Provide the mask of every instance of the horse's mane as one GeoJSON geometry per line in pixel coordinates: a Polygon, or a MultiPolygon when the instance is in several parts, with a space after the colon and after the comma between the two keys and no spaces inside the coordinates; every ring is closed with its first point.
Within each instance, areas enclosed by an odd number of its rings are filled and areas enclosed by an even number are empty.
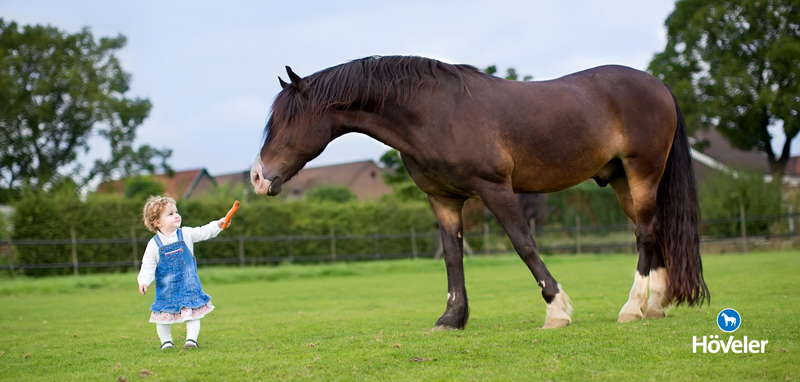
{"type": "Polygon", "coordinates": [[[321,117],[325,112],[333,108],[352,108],[360,100],[359,108],[364,109],[369,94],[380,94],[378,101],[381,107],[385,104],[390,92],[394,89],[394,97],[398,103],[403,104],[411,100],[426,81],[426,74],[437,80],[430,86],[435,87],[439,85],[438,72],[454,76],[461,82],[462,91],[468,92],[473,78],[482,74],[477,68],[469,65],[453,65],[427,58],[412,56],[373,56],[355,60],[319,71],[306,78],[308,85],[303,94],[293,86],[288,86],[278,94],[272,106],[270,118],[265,129],[266,136],[274,122],[289,123],[303,115],[313,119],[321,117]]]}

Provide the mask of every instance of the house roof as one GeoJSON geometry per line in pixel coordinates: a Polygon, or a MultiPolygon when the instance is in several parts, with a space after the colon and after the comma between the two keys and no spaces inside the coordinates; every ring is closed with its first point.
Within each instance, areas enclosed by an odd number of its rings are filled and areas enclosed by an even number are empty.
{"type": "Polygon", "coordinates": [[[794,156],[795,157],[790,157],[787,163],[784,173],[787,175],[797,176],[800,175],[800,157],[794,156]]]}
{"type": "Polygon", "coordinates": [[[301,170],[294,178],[284,184],[284,191],[291,195],[298,197],[307,190],[324,185],[339,185],[349,187],[360,199],[369,198],[374,198],[380,195],[390,193],[392,189],[383,183],[382,170],[371,160],[320,167],[310,168],[301,170]]]}
{"type": "MultiPolygon", "coordinates": [[[[297,175],[284,184],[284,195],[291,197],[300,197],[309,189],[324,185],[341,185],[349,188],[357,195],[359,199],[376,198],[381,195],[391,193],[392,188],[383,183],[382,170],[371,160],[302,169],[297,175]]],[[[213,177],[217,184],[229,183],[233,186],[243,183],[246,189],[250,189],[249,170],[213,177]]]]}
{"type": "Polygon", "coordinates": [[[749,151],[745,151],[734,148],[722,135],[715,130],[711,129],[707,131],[697,131],[690,140],[692,147],[693,168],[695,173],[695,177],[698,183],[702,183],[711,171],[726,171],[735,170],[739,168],[744,168],[770,175],[771,171],[767,162],[766,154],[754,149],[749,151]]]}
{"type": "Polygon", "coordinates": [[[704,154],[729,167],[745,167],[752,170],[761,171],[765,173],[772,172],[768,165],[766,154],[755,149],[747,151],[736,149],[718,132],[714,128],[707,131],[699,131],[694,134],[694,138],[699,143],[704,141],[708,142],[708,146],[700,151],[704,154]]]}
{"type": "MultiPolygon", "coordinates": [[[[153,175],[154,179],[162,183],[164,187],[164,192],[177,199],[188,199],[194,192],[203,179],[208,178],[213,184],[214,180],[206,170],[202,169],[198,169],[175,172],[170,175],[166,173],[153,175]]],[[[121,194],[123,191],[123,180],[118,180],[101,183],[97,188],[97,192],[102,193],[108,193],[121,194]]]]}
{"type": "Polygon", "coordinates": [[[197,195],[212,192],[212,189],[224,184],[230,184],[231,187],[235,187],[242,183],[245,191],[250,188],[249,175],[249,170],[239,172],[211,177],[214,183],[208,182],[200,182],[196,187],[193,194],[197,195]]]}

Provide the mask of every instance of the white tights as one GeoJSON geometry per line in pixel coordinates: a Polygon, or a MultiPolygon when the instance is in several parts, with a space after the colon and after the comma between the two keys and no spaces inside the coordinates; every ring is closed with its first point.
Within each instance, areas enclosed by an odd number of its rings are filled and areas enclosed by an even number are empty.
{"type": "MultiPolygon", "coordinates": [[[[200,324],[200,320],[186,320],[187,338],[196,341],[198,337],[201,325],[200,324]]],[[[171,328],[171,324],[157,324],[157,332],[162,344],[167,341],[172,341],[171,328]]]]}

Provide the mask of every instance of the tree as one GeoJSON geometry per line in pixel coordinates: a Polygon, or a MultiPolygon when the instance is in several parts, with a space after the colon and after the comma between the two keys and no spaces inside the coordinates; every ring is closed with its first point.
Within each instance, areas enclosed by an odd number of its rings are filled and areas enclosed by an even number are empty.
{"type": "Polygon", "coordinates": [[[427,201],[427,195],[418,188],[408,173],[401,159],[400,154],[397,150],[391,149],[382,155],[379,161],[383,167],[390,171],[383,172],[383,179],[385,184],[393,187],[393,194],[401,200],[422,200],[427,201]]]}
{"type": "Polygon", "coordinates": [[[171,170],[165,161],[172,154],[170,149],[159,150],[144,144],[137,149],[133,146],[136,130],[151,111],[150,100],[125,97],[131,76],[123,71],[115,52],[125,46],[125,36],[95,40],[88,27],[73,35],[50,26],[25,26],[20,30],[15,22],[7,22],[0,18],[0,190],[17,190],[28,187],[34,190],[47,189],[62,178],[73,178],[79,188],[98,177],[104,180],[114,177],[135,175],[144,172],[154,173],[157,169],[171,170]],[[78,152],[89,152],[89,139],[92,135],[106,138],[110,145],[110,158],[95,161],[93,167],[87,171],[77,160],[78,152]]]}
{"type": "MultiPolygon", "coordinates": [[[[518,76],[514,68],[508,68],[506,77],[503,78],[513,81],[518,81],[518,76]]],[[[496,65],[491,65],[484,70],[484,72],[490,75],[494,75],[497,73],[497,69],[496,65]]],[[[533,76],[529,75],[523,76],[523,81],[528,81],[533,80],[533,76]]]]}
{"type": "Polygon", "coordinates": [[[156,180],[154,177],[150,176],[140,175],[126,179],[123,183],[123,195],[127,198],[137,198],[141,200],[145,200],[152,195],[162,195],[164,192],[164,184],[156,180]]]}
{"type": "Polygon", "coordinates": [[[654,75],[672,87],[691,129],[702,127],[714,127],[736,148],[746,150],[755,148],[766,153],[769,165],[775,177],[782,175],[789,158],[791,143],[800,131],[800,49],[800,5],[797,1],[777,0],[702,1],[698,0],[680,0],[666,21],[668,41],[664,51],[655,56],[649,68],[654,75]],[[782,127],[786,140],[777,157],[771,143],[770,126],[782,127]]]}

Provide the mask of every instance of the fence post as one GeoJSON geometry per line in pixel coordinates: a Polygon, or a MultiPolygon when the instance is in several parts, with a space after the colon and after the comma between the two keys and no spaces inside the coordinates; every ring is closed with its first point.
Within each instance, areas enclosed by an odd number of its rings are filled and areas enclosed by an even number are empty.
{"type": "Polygon", "coordinates": [[[238,230],[239,232],[239,253],[240,267],[244,267],[245,265],[245,254],[244,247],[243,230],[240,226],[238,230]]]}
{"type": "Polygon", "coordinates": [[[788,228],[790,235],[791,238],[793,238],[795,232],[794,227],[794,220],[793,209],[792,205],[788,205],[788,228]]]}
{"type": "Polygon", "coordinates": [[[8,250],[9,250],[8,255],[9,267],[10,277],[12,280],[14,276],[13,271],[14,273],[13,253],[12,246],[13,242],[12,241],[10,231],[7,235],[8,250]]]}
{"type": "Polygon", "coordinates": [[[577,254],[581,254],[581,235],[580,216],[576,214],[576,250],[577,254]]]}
{"type": "Polygon", "coordinates": [[[376,231],[374,235],[375,249],[375,256],[376,260],[379,260],[380,258],[379,239],[379,235],[377,231],[376,231]]]}
{"type": "Polygon", "coordinates": [[[74,226],[72,226],[71,229],[72,254],[74,276],[75,275],[78,275],[78,269],[77,248],[77,244],[75,230],[74,226]]]}
{"type": "Polygon", "coordinates": [[[748,252],[747,248],[746,225],[746,220],[744,207],[740,200],[740,210],[741,230],[742,244],[743,248],[743,252],[748,252]]]}
{"type": "Polygon", "coordinates": [[[411,237],[412,251],[413,259],[417,259],[418,254],[417,249],[416,236],[414,227],[411,227],[411,237]]]}
{"type": "Polygon", "coordinates": [[[529,221],[529,226],[531,235],[534,236],[535,236],[536,225],[536,221],[535,218],[531,218],[529,221]]]}
{"type": "Polygon", "coordinates": [[[333,227],[332,226],[330,231],[331,249],[331,254],[333,263],[335,264],[337,260],[336,255],[336,248],[335,231],[333,227]]]}
{"type": "Polygon", "coordinates": [[[137,238],[135,230],[135,227],[131,227],[132,248],[133,252],[132,251],[134,267],[135,269],[139,269],[138,254],[137,238]]]}
{"type": "Polygon", "coordinates": [[[288,248],[289,262],[292,263],[293,263],[294,259],[293,258],[292,243],[293,239],[292,235],[288,235],[288,248]]]}

